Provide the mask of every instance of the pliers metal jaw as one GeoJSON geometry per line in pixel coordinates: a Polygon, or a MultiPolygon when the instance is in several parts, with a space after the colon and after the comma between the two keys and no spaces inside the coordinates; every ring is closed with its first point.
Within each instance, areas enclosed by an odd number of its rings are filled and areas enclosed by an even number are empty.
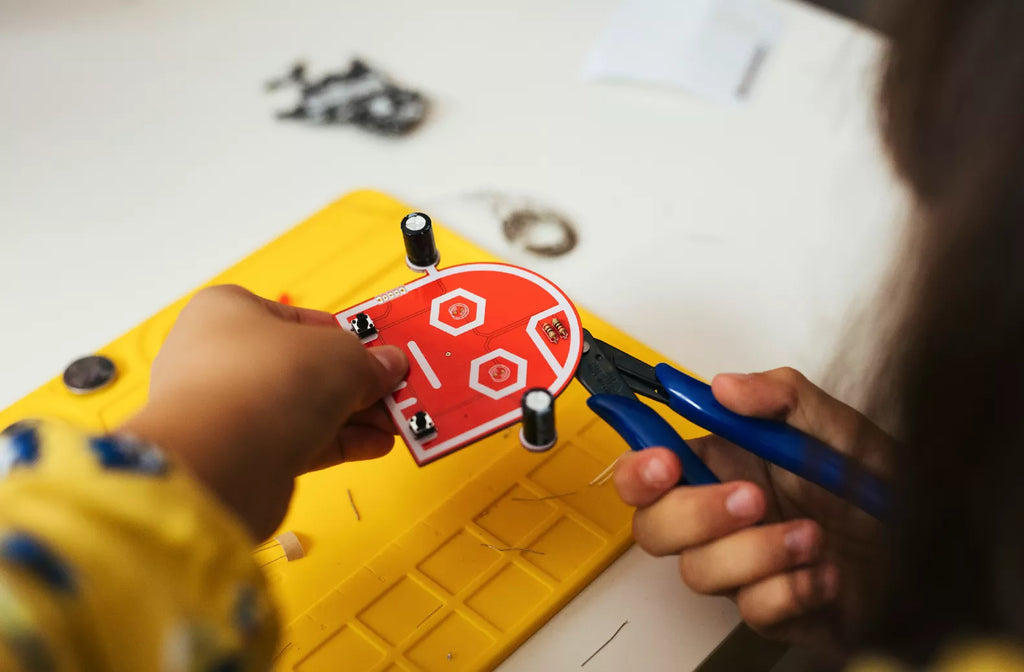
{"type": "Polygon", "coordinates": [[[679,484],[700,485],[720,482],[665,419],[652,408],[639,400],[637,394],[668,405],[669,396],[657,377],[655,368],[611,345],[594,338],[587,329],[583,329],[583,354],[575,376],[591,395],[587,402],[589,407],[622,436],[634,451],[657,446],[669,448],[682,463],[683,474],[679,484]]]}

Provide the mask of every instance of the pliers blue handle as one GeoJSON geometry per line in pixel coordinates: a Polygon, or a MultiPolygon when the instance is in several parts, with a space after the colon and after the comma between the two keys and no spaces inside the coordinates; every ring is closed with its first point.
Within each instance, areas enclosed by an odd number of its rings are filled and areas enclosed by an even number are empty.
{"type": "Polygon", "coordinates": [[[825,444],[784,423],[742,416],[724,407],[714,398],[710,386],[663,363],[651,367],[597,339],[584,332],[589,344],[576,376],[592,394],[587,404],[623,437],[634,451],[663,445],[679,458],[683,468],[683,483],[695,486],[720,482],[664,418],[636,397],[637,393],[665,403],[682,417],[761,458],[824,488],[879,519],[886,518],[888,493],[884,481],[825,444]]]}
{"type": "Polygon", "coordinates": [[[630,398],[609,394],[592,395],[588,400],[588,406],[623,437],[632,450],[641,450],[654,446],[664,447],[673,452],[680,461],[683,474],[680,483],[688,485],[702,485],[720,483],[719,479],[711,471],[697,456],[669,423],[653,409],[635,398],[630,398]]]}

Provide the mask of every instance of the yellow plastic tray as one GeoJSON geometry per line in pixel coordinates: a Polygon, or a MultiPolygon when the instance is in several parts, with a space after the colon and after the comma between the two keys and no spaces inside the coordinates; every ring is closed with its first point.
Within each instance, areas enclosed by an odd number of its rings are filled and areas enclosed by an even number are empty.
{"type": "MultiPolygon", "coordinates": [[[[626,448],[624,442],[585,407],[586,391],[574,382],[556,406],[560,443],[548,453],[533,454],[519,446],[516,426],[420,469],[400,442],[386,459],[340,466],[299,479],[296,496],[282,528],[298,534],[306,556],[290,562],[276,543],[262,544],[253,555],[265,571],[282,613],[283,630],[274,669],[307,672],[453,671],[490,669],[502,661],[630,545],[630,510],[617,499],[611,484],[587,485],[626,448]]],[[[344,197],[215,278],[209,284],[236,283],[271,299],[286,293],[295,304],[335,312],[413,279],[406,266],[398,223],[412,208],[375,191],[360,191],[344,197]]],[[[151,362],[187,297],[183,298],[99,351],[116,363],[120,375],[112,386],[87,396],[72,395],[58,377],[0,413],[0,428],[22,418],[59,418],[93,430],[112,430],[145,402],[151,362]]],[[[444,266],[496,258],[438,225],[434,227],[444,266]]],[[[582,323],[599,337],[649,360],[661,360],[657,354],[581,308],[582,323]]],[[[701,431],[669,413],[668,419],[687,437],[701,431]]]]}

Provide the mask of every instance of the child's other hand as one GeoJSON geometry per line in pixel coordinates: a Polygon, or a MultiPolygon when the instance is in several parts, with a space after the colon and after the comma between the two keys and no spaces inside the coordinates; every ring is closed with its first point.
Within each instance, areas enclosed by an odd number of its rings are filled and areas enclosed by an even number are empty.
{"type": "Polygon", "coordinates": [[[199,291],[181,313],[153,365],[148,405],[120,430],[154,442],[175,455],[230,508],[240,516],[258,540],[270,534],[282,520],[292,492],[295,476],[344,461],[370,459],[387,454],[394,442],[392,421],[379,401],[405,377],[408,365],[403,352],[391,346],[366,349],[328,313],[293,307],[266,300],[236,286],[216,286],[199,291]]]}
{"type": "MultiPolygon", "coordinates": [[[[638,507],[632,523],[637,544],[653,555],[679,554],[679,567],[683,582],[697,593],[731,596],[745,621],[763,634],[836,652],[843,634],[837,629],[855,622],[860,609],[858,587],[861,571],[881,546],[881,524],[817,486],[764,461],[714,435],[687,442],[724,483],[719,485],[675,488],[682,469],[672,452],[659,447],[622,456],[615,469],[615,484],[624,502],[638,507]]],[[[883,473],[892,447],[892,439],[858,412],[831,397],[791,368],[751,375],[719,375],[713,380],[712,389],[718,401],[732,410],[748,416],[782,420],[883,473]]]]}

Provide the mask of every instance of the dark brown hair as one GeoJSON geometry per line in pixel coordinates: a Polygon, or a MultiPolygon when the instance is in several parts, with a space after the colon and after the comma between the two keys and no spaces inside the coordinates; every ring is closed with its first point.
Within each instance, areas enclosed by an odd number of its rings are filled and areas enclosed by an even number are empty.
{"type": "Polygon", "coordinates": [[[898,327],[888,343],[874,391],[876,407],[895,409],[896,428],[902,443],[894,464],[895,501],[892,548],[883,599],[862,643],[923,664],[942,646],[959,637],[992,636],[1024,641],[1024,0],[903,0],[886,23],[892,42],[885,68],[880,97],[881,124],[894,165],[915,200],[915,222],[901,277],[898,327]]]}

